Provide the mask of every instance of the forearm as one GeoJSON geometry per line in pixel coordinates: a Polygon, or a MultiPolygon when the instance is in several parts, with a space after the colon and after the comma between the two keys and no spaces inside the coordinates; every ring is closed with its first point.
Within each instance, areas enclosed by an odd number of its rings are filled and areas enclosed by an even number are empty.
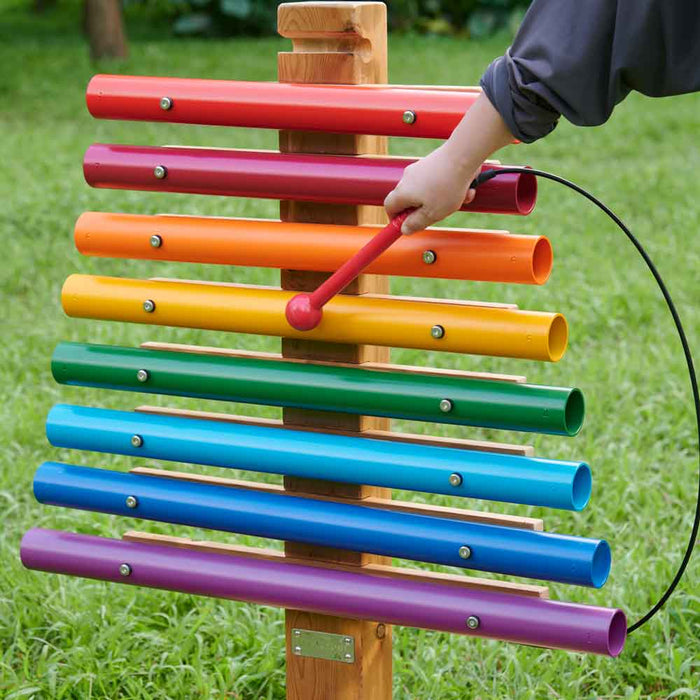
{"type": "MultiPolygon", "coordinates": [[[[445,149],[451,154],[460,177],[467,178],[472,178],[476,170],[495,152],[513,141],[513,137],[504,121],[486,95],[482,94],[465,115],[444,145],[445,149]]],[[[471,179],[465,183],[471,184],[471,179]]]]}

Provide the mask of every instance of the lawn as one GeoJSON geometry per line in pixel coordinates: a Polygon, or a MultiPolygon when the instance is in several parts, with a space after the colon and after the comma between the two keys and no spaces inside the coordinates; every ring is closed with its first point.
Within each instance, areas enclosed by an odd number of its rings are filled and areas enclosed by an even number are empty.
{"type": "MultiPolygon", "coordinates": [[[[271,217],[277,214],[275,202],[89,189],[82,178],[81,156],[91,141],[275,148],[276,134],[265,131],[93,121],[86,111],[83,95],[88,78],[97,71],[250,80],[275,80],[277,51],[288,47],[284,40],[177,40],[132,21],[130,60],[124,64],[91,66],[71,5],[59,14],[34,19],[14,0],[0,5],[0,139],[2,154],[0,233],[5,259],[0,271],[3,299],[0,356],[0,695],[4,698],[284,698],[283,615],[280,610],[25,571],[17,558],[20,538],[29,527],[40,526],[117,537],[128,528],[220,539],[224,535],[37,505],[31,487],[33,471],[46,458],[126,470],[128,459],[50,449],[42,425],[49,407],[57,401],[129,409],[141,401],[139,396],[57,386],[50,377],[49,357],[60,340],[135,345],[147,339],[268,350],[279,348],[278,339],[68,319],[59,308],[60,285],[71,272],[87,272],[130,277],[161,276],[268,284],[277,283],[276,271],[84,258],[74,250],[71,228],[85,210],[271,217]]],[[[544,518],[547,530],[609,539],[613,552],[613,573],[602,591],[552,585],[552,597],[623,608],[632,622],[642,615],[665,589],[684,550],[691,523],[698,459],[690,391],[678,340],[660,294],[630,245],[602,214],[573,194],[543,181],[537,210],[525,219],[458,214],[449,223],[550,235],[556,253],[552,280],[542,288],[394,278],[391,293],[514,302],[524,308],[563,311],[570,322],[570,350],[558,365],[394,349],[392,359],[398,363],[520,373],[534,382],[580,386],[587,399],[587,422],[579,437],[571,439],[394,422],[395,429],[533,443],[542,457],[587,459],[595,476],[592,502],[582,514],[472,501],[467,506],[544,518]]],[[[649,250],[669,284],[697,354],[699,345],[700,95],[653,101],[635,94],[599,129],[580,129],[564,123],[544,143],[506,148],[501,160],[556,171],[597,193],[629,224],[649,250]]],[[[619,660],[532,648],[403,628],[395,630],[394,698],[427,700],[467,698],[645,698],[700,697],[698,659],[700,628],[699,560],[695,559],[678,593],[652,622],[632,635],[619,660]]],[[[390,77],[396,83],[475,84],[487,63],[506,48],[507,36],[480,43],[444,38],[390,37],[390,77]]],[[[393,140],[392,153],[425,154],[430,142],[393,140]]],[[[165,399],[163,404],[223,410],[221,404],[165,399]]],[[[230,411],[275,417],[277,410],[235,405],[230,411]]],[[[235,476],[276,482],[277,477],[229,471],[235,476]]],[[[233,541],[258,544],[255,538],[229,537],[233,541]]],[[[427,497],[430,502],[451,503],[449,498],[427,497]]]]}

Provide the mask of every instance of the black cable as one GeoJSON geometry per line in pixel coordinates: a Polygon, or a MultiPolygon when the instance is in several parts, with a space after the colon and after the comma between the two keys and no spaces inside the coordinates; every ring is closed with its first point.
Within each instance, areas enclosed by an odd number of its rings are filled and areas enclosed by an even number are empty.
{"type": "Polygon", "coordinates": [[[682,560],[673,579],[663,594],[647,613],[627,628],[628,634],[639,628],[651,619],[663,606],[673,593],[683,576],[691,558],[700,525],[700,395],[690,347],[679,314],[663,279],[644,247],[617,215],[596,197],[578,185],[566,179],[548,172],[529,168],[511,166],[484,171],[472,182],[472,187],[477,187],[487,181],[502,174],[511,173],[529,174],[556,182],[573,190],[586,198],[610,217],[624,233],[640,254],[654,278],[663,295],[674,322],[683,349],[691,384],[694,402],[698,434],[699,465],[698,474],[698,493],[696,501],[694,518],[690,538],[682,560]]]}

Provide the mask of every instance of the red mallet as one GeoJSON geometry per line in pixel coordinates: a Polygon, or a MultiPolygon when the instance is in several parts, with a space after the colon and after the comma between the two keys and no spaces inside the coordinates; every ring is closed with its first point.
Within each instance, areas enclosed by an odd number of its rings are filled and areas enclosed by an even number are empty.
{"type": "Polygon", "coordinates": [[[322,308],[330,299],[339,293],[382,253],[401,237],[401,227],[406,217],[414,210],[410,209],[402,212],[391,220],[389,224],[385,227],[361,249],[347,261],[312,293],[303,293],[295,295],[287,304],[285,312],[286,318],[290,325],[297,330],[304,331],[312,330],[320,324],[322,317],[322,308]]]}

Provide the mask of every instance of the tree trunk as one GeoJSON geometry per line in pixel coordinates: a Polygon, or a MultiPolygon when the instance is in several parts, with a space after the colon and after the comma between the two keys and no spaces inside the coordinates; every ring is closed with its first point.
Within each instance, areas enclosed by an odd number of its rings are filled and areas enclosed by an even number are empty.
{"type": "Polygon", "coordinates": [[[121,58],[126,58],[128,53],[120,0],[85,0],[85,26],[89,41],[91,57],[94,60],[108,58],[116,59],[121,58]]]}

